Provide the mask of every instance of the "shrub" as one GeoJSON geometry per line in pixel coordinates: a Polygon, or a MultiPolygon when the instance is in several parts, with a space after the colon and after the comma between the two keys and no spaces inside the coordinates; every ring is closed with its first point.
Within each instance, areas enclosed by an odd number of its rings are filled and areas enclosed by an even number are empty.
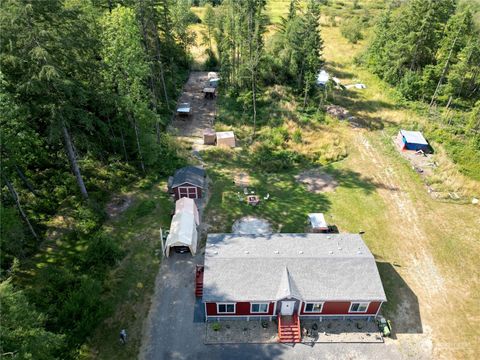
{"type": "Polygon", "coordinates": [[[267,144],[258,144],[253,147],[252,161],[254,166],[260,167],[267,172],[271,172],[291,169],[302,160],[301,155],[295,152],[288,150],[281,149],[277,149],[267,144]]]}
{"type": "Polygon", "coordinates": [[[219,66],[219,62],[217,58],[213,52],[209,49],[206,50],[207,58],[204,65],[204,66],[206,70],[217,70],[219,66]]]}
{"type": "Polygon", "coordinates": [[[64,332],[68,334],[68,342],[73,345],[78,345],[84,342],[87,336],[91,334],[98,325],[108,314],[109,310],[101,298],[102,287],[100,282],[84,275],[78,287],[69,292],[65,302],[59,311],[58,320],[58,325],[64,332]]]}
{"type": "Polygon", "coordinates": [[[87,234],[91,233],[96,230],[100,227],[105,218],[105,214],[98,204],[94,202],[90,202],[88,205],[78,204],[77,208],[74,212],[75,224],[75,228],[79,233],[83,234],[87,234]]]}
{"type": "Polygon", "coordinates": [[[301,129],[298,128],[293,132],[292,139],[296,144],[302,143],[302,133],[301,129]]]}
{"type": "Polygon", "coordinates": [[[136,208],[135,213],[138,218],[145,216],[149,214],[155,209],[156,205],[155,201],[151,200],[146,200],[139,203],[136,208]]]}
{"type": "Polygon", "coordinates": [[[221,324],[218,322],[213,322],[211,326],[212,330],[217,331],[219,331],[221,328],[221,324]]]}
{"type": "Polygon", "coordinates": [[[87,249],[83,255],[83,266],[85,270],[91,270],[97,272],[105,271],[108,267],[113,266],[121,257],[121,250],[115,241],[110,237],[101,233],[99,233],[91,239],[87,249]]]}
{"type": "Polygon", "coordinates": [[[343,22],[340,28],[342,36],[346,38],[350,43],[355,44],[359,41],[363,39],[363,35],[361,31],[363,24],[358,19],[354,18],[350,19],[348,19],[343,22]]]}

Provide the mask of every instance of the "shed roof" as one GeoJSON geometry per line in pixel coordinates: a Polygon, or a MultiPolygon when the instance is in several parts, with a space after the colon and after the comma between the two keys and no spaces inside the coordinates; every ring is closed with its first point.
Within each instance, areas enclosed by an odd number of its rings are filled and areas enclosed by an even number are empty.
{"type": "Polygon", "coordinates": [[[217,139],[221,139],[234,138],[235,136],[233,131],[225,131],[223,132],[216,132],[217,139]]]}
{"type": "Polygon", "coordinates": [[[417,131],[414,131],[400,130],[400,132],[407,142],[408,143],[413,143],[417,144],[428,145],[428,143],[421,132],[417,131]]]}
{"type": "Polygon", "coordinates": [[[323,213],[309,213],[308,216],[309,217],[312,228],[317,229],[319,228],[322,229],[328,228],[328,225],[325,220],[324,215],[323,213]]]}
{"type": "Polygon", "coordinates": [[[335,301],[367,300],[387,301],[374,258],[359,234],[279,234],[257,235],[225,234],[208,234],[205,254],[204,289],[203,301],[266,301],[292,296],[306,301],[310,300],[335,301]]]}
{"type": "Polygon", "coordinates": [[[177,170],[174,175],[171,187],[174,188],[180,185],[187,183],[197,186],[204,189],[204,182],[206,174],[204,169],[200,167],[196,166],[188,166],[177,170]]]}

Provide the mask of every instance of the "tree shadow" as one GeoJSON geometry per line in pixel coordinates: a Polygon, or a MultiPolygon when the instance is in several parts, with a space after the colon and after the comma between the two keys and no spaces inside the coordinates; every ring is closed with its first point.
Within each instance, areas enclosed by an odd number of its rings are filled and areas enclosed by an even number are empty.
{"type": "Polygon", "coordinates": [[[387,297],[387,301],[382,307],[382,311],[387,319],[392,319],[392,338],[396,338],[396,334],[419,334],[423,333],[423,327],[420,312],[418,298],[414,292],[398,273],[395,267],[402,267],[397,264],[393,265],[389,262],[377,261],[377,265],[387,297]]]}
{"type": "Polygon", "coordinates": [[[369,194],[378,189],[382,189],[390,191],[397,191],[401,190],[397,187],[390,186],[374,180],[373,177],[369,177],[363,176],[359,173],[355,171],[348,169],[337,169],[330,165],[325,167],[325,169],[329,174],[333,175],[335,179],[339,184],[339,186],[351,189],[362,189],[365,193],[369,194]]]}

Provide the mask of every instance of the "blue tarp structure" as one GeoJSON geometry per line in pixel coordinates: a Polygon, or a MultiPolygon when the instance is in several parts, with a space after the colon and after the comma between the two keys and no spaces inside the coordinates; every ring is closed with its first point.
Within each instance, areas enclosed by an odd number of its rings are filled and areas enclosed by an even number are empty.
{"type": "Polygon", "coordinates": [[[408,150],[412,150],[416,151],[421,150],[425,151],[425,152],[429,150],[429,145],[422,133],[418,131],[414,131],[400,130],[398,136],[398,140],[401,141],[402,147],[403,148],[408,150]]]}

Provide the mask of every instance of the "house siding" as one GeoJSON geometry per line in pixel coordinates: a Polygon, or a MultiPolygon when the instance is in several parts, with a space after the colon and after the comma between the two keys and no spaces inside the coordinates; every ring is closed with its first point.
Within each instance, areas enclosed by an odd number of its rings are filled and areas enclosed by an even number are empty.
{"type": "MultiPolygon", "coordinates": [[[[273,315],[274,309],[274,302],[269,302],[269,309],[268,313],[250,313],[251,306],[251,302],[236,302],[236,312],[227,314],[223,313],[217,313],[217,303],[206,303],[206,310],[207,316],[247,316],[269,316],[273,315]]],[[[267,300],[263,302],[268,302],[267,300]]]]}
{"type": "Polygon", "coordinates": [[[316,313],[306,312],[304,311],[305,307],[305,302],[302,302],[300,311],[300,315],[375,315],[381,306],[381,302],[372,302],[371,301],[366,313],[353,313],[349,312],[351,302],[324,302],[323,309],[322,307],[322,312],[316,313]]]}

